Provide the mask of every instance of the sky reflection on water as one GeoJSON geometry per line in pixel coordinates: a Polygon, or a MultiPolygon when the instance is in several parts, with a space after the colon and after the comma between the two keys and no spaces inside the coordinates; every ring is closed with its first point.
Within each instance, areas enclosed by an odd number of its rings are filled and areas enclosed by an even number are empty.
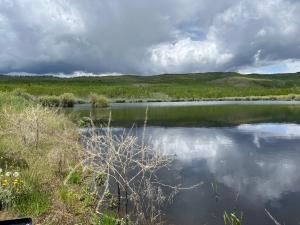
{"type": "MultiPolygon", "coordinates": [[[[195,221],[190,218],[185,218],[188,212],[182,214],[186,208],[193,210],[192,204],[198,204],[193,207],[203,208],[205,204],[210,206],[212,199],[207,199],[207,195],[211,196],[210,183],[217,182],[223,190],[223,198],[227,199],[215,206],[214,211],[217,207],[220,214],[224,209],[233,207],[235,195],[240,197],[239,205],[242,211],[252,211],[256,216],[256,224],[268,224],[268,220],[263,209],[267,207],[276,210],[280,209],[283,213],[275,214],[289,224],[295,224],[298,220],[296,215],[283,216],[286,208],[291,206],[289,201],[282,203],[290,193],[300,193],[300,152],[299,148],[300,140],[300,125],[294,124],[244,124],[235,127],[227,128],[173,128],[151,127],[147,128],[147,134],[153,147],[169,154],[176,154],[177,166],[183,184],[191,182],[203,182],[207,184],[200,192],[196,189],[193,199],[187,200],[191,193],[180,195],[175,202],[176,208],[171,207],[170,214],[173,220],[178,217],[177,223],[183,219],[189,224],[198,224],[201,219],[208,224],[219,224],[220,220],[213,220],[212,212],[192,214],[195,221]],[[176,201],[181,203],[177,205],[176,201]]],[[[300,198],[298,194],[295,198],[300,202],[300,198]]],[[[253,224],[255,220],[251,219],[249,224],[253,224]]],[[[173,178],[178,179],[178,175],[173,178]]]]}

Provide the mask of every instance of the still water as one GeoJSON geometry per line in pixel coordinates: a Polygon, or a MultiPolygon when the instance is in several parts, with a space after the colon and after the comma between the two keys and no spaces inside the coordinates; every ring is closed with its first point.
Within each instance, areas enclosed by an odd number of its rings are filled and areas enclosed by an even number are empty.
{"type": "MultiPolygon", "coordinates": [[[[146,132],[149,142],[154,148],[176,155],[172,173],[165,179],[171,182],[180,183],[187,186],[198,183],[202,184],[198,189],[180,192],[176,197],[173,203],[165,211],[167,219],[167,224],[182,225],[222,225],[224,209],[229,212],[235,211],[243,214],[245,225],[270,225],[275,224],[266,213],[265,208],[282,224],[300,224],[300,104],[260,104],[245,104],[205,105],[150,105],[148,113],[148,126],[146,132]]],[[[92,110],[88,107],[75,107],[72,111],[74,118],[92,117],[100,122],[105,122],[110,110],[112,113],[113,126],[126,128],[135,124],[137,134],[142,131],[142,126],[145,116],[145,105],[114,105],[111,109],[101,110],[92,110]]]]}

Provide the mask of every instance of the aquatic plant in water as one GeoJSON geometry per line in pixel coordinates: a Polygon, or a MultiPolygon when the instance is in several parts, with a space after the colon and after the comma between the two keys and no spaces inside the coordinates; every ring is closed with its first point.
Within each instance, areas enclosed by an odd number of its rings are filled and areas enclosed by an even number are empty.
{"type": "Polygon", "coordinates": [[[227,225],[242,225],[243,216],[242,212],[239,218],[238,216],[237,216],[235,212],[229,213],[225,211],[224,212],[223,216],[224,222],[224,224],[227,225]]]}

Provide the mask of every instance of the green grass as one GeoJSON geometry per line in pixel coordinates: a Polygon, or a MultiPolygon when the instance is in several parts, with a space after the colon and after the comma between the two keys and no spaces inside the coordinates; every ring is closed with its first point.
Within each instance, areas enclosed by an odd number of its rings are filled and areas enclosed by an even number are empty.
{"type": "Polygon", "coordinates": [[[44,106],[51,107],[58,107],[60,104],[60,100],[59,96],[40,96],[38,99],[40,103],[44,106]]]}
{"type": "Polygon", "coordinates": [[[105,214],[104,214],[100,216],[95,216],[93,220],[92,225],[125,225],[125,222],[122,222],[115,218],[117,217],[115,216],[111,213],[107,213],[105,214]]]}
{"type": "MultiPolygon", "coordinates": [[[[45,190],[43,186],[36,181],[30,181],[30,189],[19,197],[18,197],[14,206],[14,210],[21,216],[26,216],[37,217],[46,213],[50,208],[50,197],[51,197],[50,193],[46,190],[45,190]]],[[[28,179],[27,182],[29,183],[28,179]]]]}
{"type": "Polygon", "coordinates": [[[299,98],[300,92],[300,74],[258,75],[242,75],[235,73],[206,73],[203,74],[169,75],[147,76],[134,76],[92,77],[70,78],[38,77],[16,77],[0,76],[0,91],[12,91],[18,88],[36,96],[49,95],[54,95],[58,96],[65,93],[73,93],[76,98],[88,99],[91,92],[98,95],[102,95],[113,101],[137,101],[141,100],[148,101],[190,100],[213,99],[217,99],[226,97],[237,98],[252,96],[261,99],[277,96],[283,96],[293,94],[299,98]]]}
{"type": "Polygon", "coordinates": [[[72,172],[69,177],[68,182],[71,184],[81,184],[81,183],[83,179],[83,177],[81,176],[83,176],[81,171],[77,171],[77,170],[73,172],[72,172]]]}

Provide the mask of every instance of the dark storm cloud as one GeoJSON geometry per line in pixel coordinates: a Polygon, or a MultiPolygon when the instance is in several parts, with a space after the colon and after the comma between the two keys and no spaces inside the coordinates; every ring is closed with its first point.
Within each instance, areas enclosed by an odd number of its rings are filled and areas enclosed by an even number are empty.
{"type": "Polygon", "coordinates": [[[94,73],[110,73],[114,72],[146,74],[172,72],[223,71],[232,70],[246,72],[259,70],[260,67],[282,65],[288,71],[300,70],[300,2],[295,0],[165,0],[88,0],[0,0],[0,72],[6,73],[20,71],[32,73],[71,73],[78,70],[94,73]]]}

